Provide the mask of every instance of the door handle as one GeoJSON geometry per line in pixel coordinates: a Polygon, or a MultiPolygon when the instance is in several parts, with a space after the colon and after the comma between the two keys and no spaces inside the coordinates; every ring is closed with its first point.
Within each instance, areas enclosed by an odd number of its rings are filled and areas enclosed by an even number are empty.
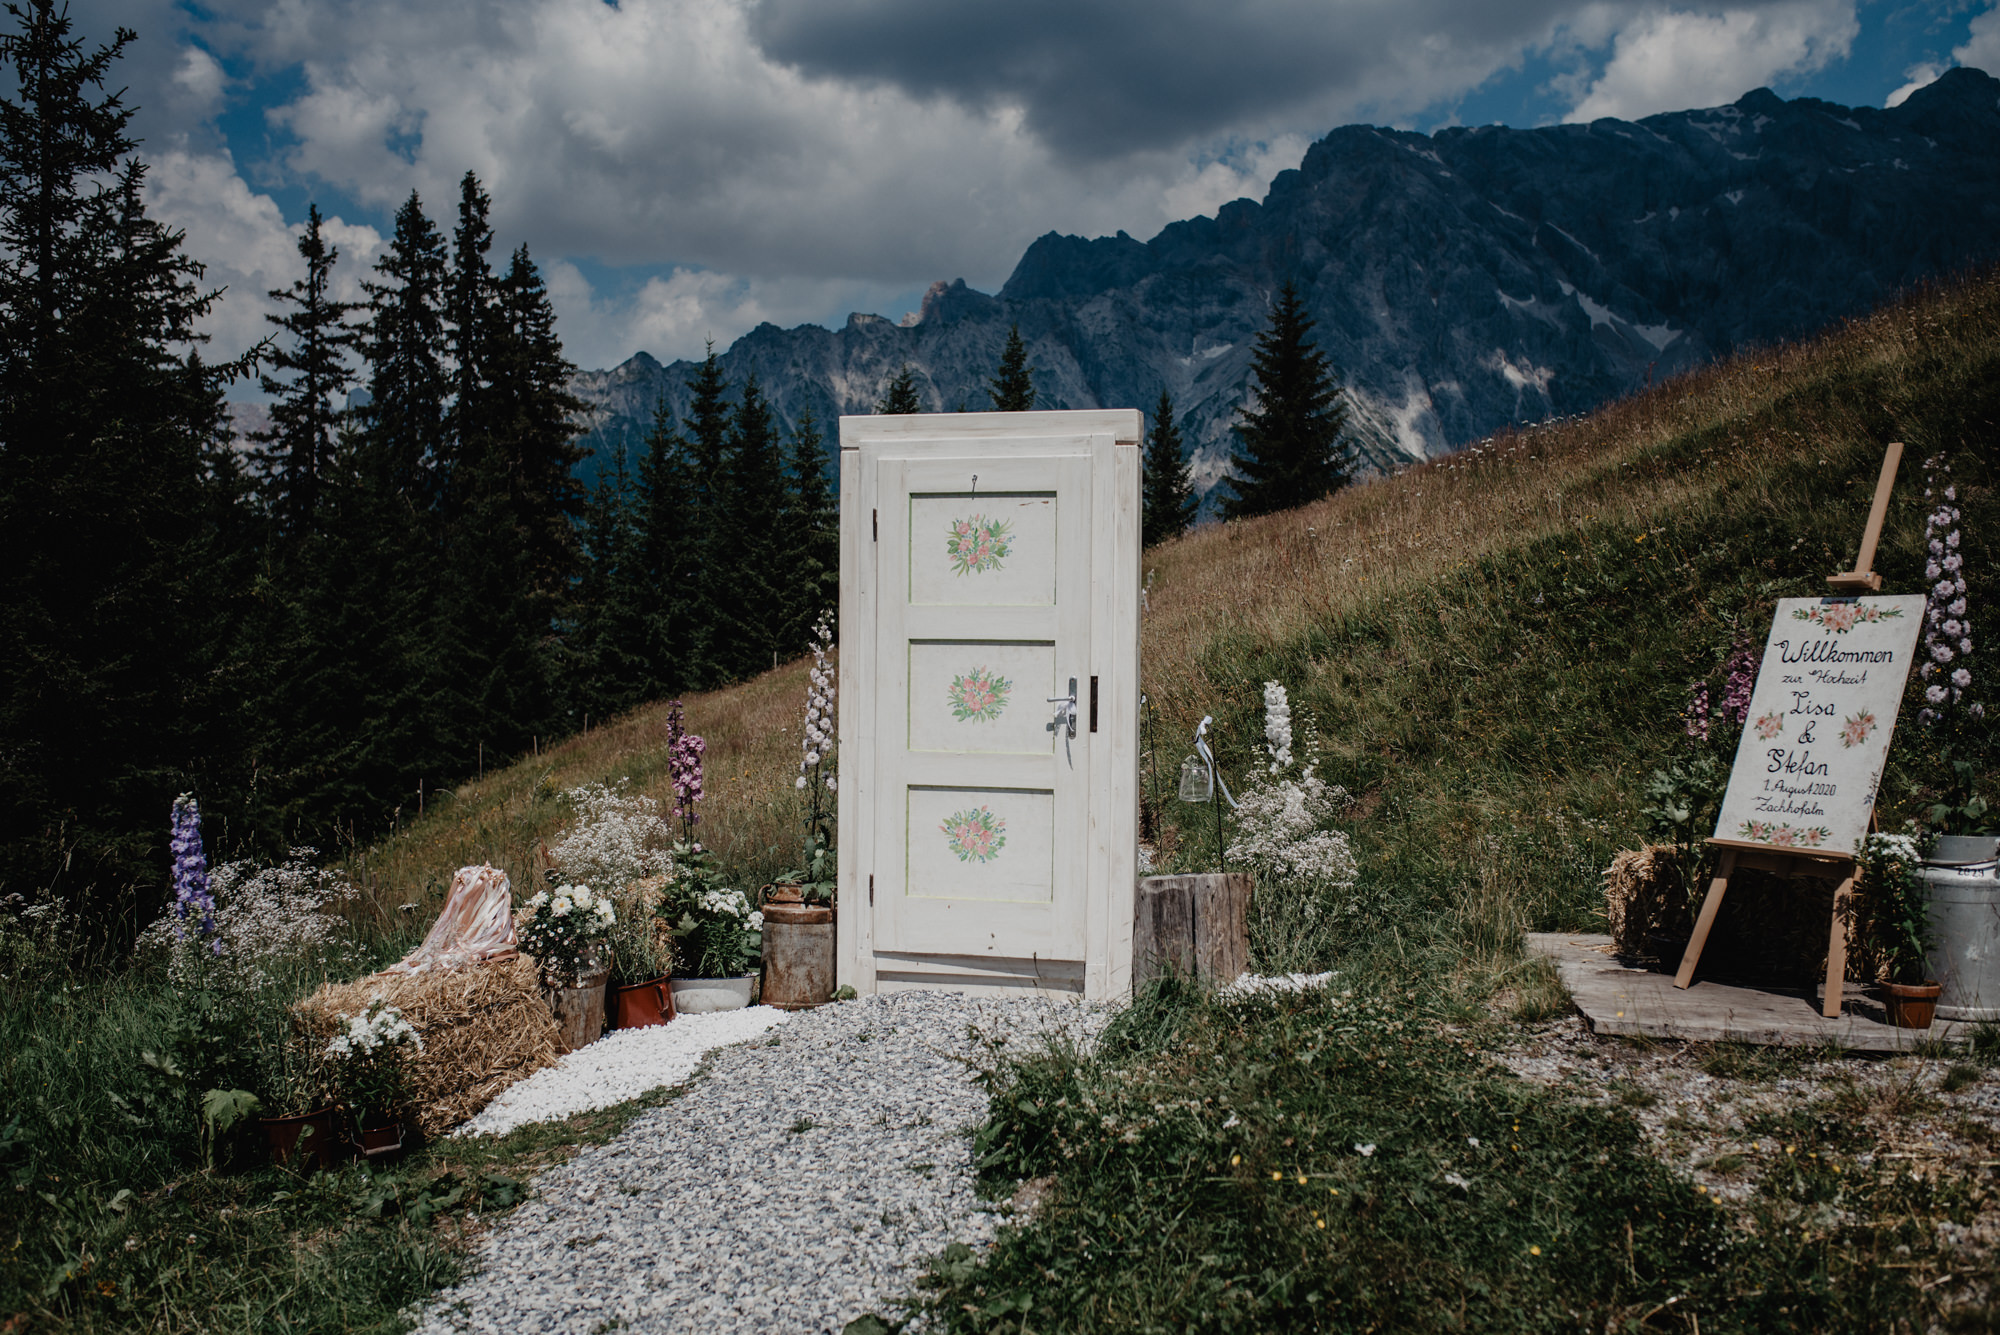
{"type": "Polygon", "coordinates": [[[1061,697],[1048,697],[1047,702],[1056,705],[1054,717],[1046,730],[1062,735],[1065,743],[1065,755],[1073,769],[1073,756],[1070,751],[1070,742],[1076,736],[1079,699],[1077,678],[1071,677],[1068,683],[1068,695],[1061,697]]]}

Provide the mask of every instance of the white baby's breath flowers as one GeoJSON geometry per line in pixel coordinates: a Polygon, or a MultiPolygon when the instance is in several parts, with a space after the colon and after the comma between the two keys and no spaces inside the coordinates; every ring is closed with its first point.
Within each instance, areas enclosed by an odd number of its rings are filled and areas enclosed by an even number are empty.
{"type": "Polygon", "coordinates": [[[1257,786],[1242,796],[1236,813],[1239,831],[1227,851],[1231,859],[1249,863],[1262,872],[1280,879],[1308,881],[1336,888],[1352,887],[1358,878],[1358,865],[1346,834],[1318,828],[1338,815],[1348,803],[1347,791],[1308,773],[1301,779],[1257,786]]]}
{"type": "Polygon", "coordinates": [[[358,889],[341,873],[314,866],[315,849],[299,846],[282,865],[267,866],[250,859],[228,863],[211,872],[210,889],[215,898],[214,933],[203,940],[175,933],[177,920],[171,912],[143,932],[137,944],[140,953],[164,952],[172,981],[185,987],[200,978],[229,989],[256,990],[294,971],[334,963],[353,950],[352,938],[343,919],[326,910],[358,896],[358,889]]]}
{"type": "Polygon", "coordinates": [[[620,780],[619,785],[585,784],[566,793],[578,816],[549,851],[565,878],[602,887],[609,892],[646,877],[672,873],[671,836],[658,802],[653,797],[628,792],[629,780],[620,780]]]}

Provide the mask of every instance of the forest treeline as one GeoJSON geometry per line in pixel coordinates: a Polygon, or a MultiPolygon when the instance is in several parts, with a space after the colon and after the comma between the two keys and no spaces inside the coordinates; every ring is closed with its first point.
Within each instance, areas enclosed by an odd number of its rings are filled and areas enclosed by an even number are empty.
{"type": "Polygon", "coordinates": [[[545,284],[525,246],[497,255],[486,192],[468,173],[447,235],[411,195],[357,305],[334,299],[337,254],[313,209],[299,241],[299,278],[275,298],[272,337],[235,361],[205,362],[196,324],[218,298],[175,234],[147,216],[142,162],[112,72],[134,35],[93,46],[46,0],[21,10],[0,51],[15,97],[0,108],[0,531],[7,535],[0,648],[0,895],[57,896],[119,935],[156,908],[171,799],[196,791],[223,850],[365,839],[420,805],[422,795],[659,693],[721,683],[801,651],[811,619],[835,598],[835,508],[818,429],[808,421],[781,440],[756,382],[730,387],[711,354],[686,422],[659,416],[639,459],[614,458],[589,494],[576,478],[580,416],[545,284]],[[234,437],[224,396],[253,377],[270,398],[270,426],[246,443],[234,437]]]}
{"type": "MultiPolygon", "coordinates": [[[[639,452],[601,459],[590,491],[576,477],[589,406],[575,399],[547,288],[526,246],[497,250],[487,193],[468,171],[445,230],[413,192],[354,303],[337,299],[340,258],[313,206],[298,239],[298,278],[272,297],[271,336],[231,361],[205,361],[199,322],[219,298],[176,233],[149,217],[129,108],[111,76],[133,33],[93,46],[51,0],[29,0],[0,42],[0,528],[8,544],[0,584],[0,900],[59,898],[117,942],[155,913],[164,881],[169,806],[179,792],[199,795],[211,843],[225,855],[311,844],[326,853],[371,839],[445,787],[654,697],[736,681],[804,651],[814,619],[837,600],[837,513],[823,428],[809,417],[782,431],[756,378],[730,384],[711,345],[681,420],[661,405],[639,452]],[[269,400],[269,427],[239,439],[225,397],[253,380],[269,400]]],[[[1348,481],[1337,374],[1305,337],[1313,324],[1288,283],[1258,349],[1259,392],[1238,430],[1246,448],[1221,507],[1232,518],[1300,504],[1348,481]]],[[[1148,437],[1144,536],[1150,545],[1186,530],[1198,509],[1169,396],[1161,394],[1148,437]]],[[[995,411],[1034,408],[1033,370],[1016,327],[984,389],[995,411]]],[[[877,412],[920,411],[908,367],[884,386],[877,412]]]]}

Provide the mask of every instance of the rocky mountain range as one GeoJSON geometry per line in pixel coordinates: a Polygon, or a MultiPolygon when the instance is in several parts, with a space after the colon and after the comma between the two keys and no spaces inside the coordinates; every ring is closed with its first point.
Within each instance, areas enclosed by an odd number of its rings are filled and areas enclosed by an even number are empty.
{"type": "MultiPolygon", "coordinates": [[[[1276,288],[1293,278],[1318,321],[1317,339],[1345,375],[1353,437],[1366,468],[1381,469],[1447,452],[1506,426],[1580,411],[1732,350],[1805,334],[1933,276],[2000,257],[2000,79],[1956,68],[1894,109],[1853,108],[1756,89],[1729,106],[1586,124],[1445,129],[1431,135],[1359,125],[1334,130],[1273,181],[1266,196],[1168,226],[1152,239],[1045,235],[1030,246],[998,295],[976,292],[960,281],[935,283],[913,320],[854,313],[843,328],[759,326],[721,356],[733,384],[754,370],[784,423],[810,409],[825,426],[831,451],[837,415],[869,411],[900,366],[910,365],[930,409],[986,408],[985,385],[1015,323],[1029,346],[1040,407],[1152,406],[1163,388],[1173,394],[1204,492],[1222,475],[1233,443],[1229,426],[1250,391],[1249,358],[1276,288]]],[[[599,408],[587,444],[639,446],[661,395],[677,415],[686,409],[691,362],[664,365],[642,352],[612,370],[579,373],[575,391],[599,408]]]]}

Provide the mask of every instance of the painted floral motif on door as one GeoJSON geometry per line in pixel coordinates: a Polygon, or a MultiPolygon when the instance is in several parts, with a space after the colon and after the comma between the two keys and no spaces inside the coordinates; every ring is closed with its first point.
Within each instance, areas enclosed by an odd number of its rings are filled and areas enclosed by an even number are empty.
{"type": "Polygon", "coordinates": [[[997,719],[1005,707],[1012,685],[1011,681],[982,667],[954,677],[947,691],[949,704],[956,719],[961,722],[987,722],[997,719]]]}
{"type": "Polygon", "coordinates": [[[1011,525],[1005,520],[988,518],[983,514],[953,521],[947,539],[947,552],[953,572],[960,576],[1002,569],[1001,560],[1011,554],[1011,525]]]}
{"type": "Polygon", "coordinates": [[[947,846],[961,862],[987,863],[996,858],[1006,843],[1006,821],[982,805],[955,813],[947,817],[938,828],[946,837],[947,846]]]}

